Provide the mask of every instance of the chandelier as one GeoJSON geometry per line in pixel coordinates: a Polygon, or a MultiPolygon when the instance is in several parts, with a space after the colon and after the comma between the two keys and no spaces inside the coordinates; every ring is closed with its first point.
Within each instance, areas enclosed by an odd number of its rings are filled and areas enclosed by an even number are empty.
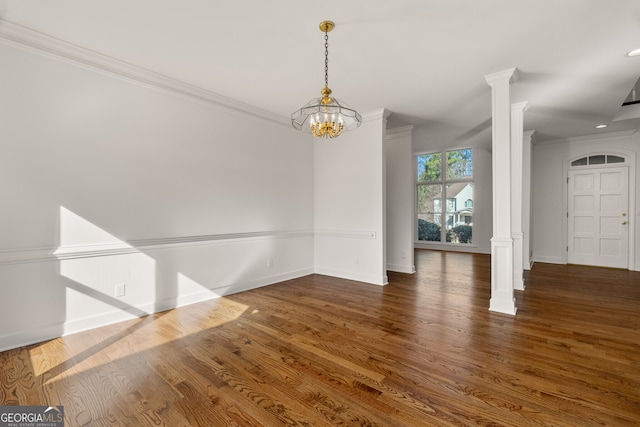
{"type": "Polygon", "coordinates": [[[313,99],[298,110],[291,114],[291,118],[293,127],[304,132],[313,134],[315,138],[337,138],[343,131],[355,129],[361,125],[362,120],[361,115],[341,100],[330,96],[332,92],[328,85],[328,32],[332,31],[335,25],[332,21],[323,21],[319,27],[321,31],[325,33],[325,86],[321,91],[322,97],[313,99]]]}

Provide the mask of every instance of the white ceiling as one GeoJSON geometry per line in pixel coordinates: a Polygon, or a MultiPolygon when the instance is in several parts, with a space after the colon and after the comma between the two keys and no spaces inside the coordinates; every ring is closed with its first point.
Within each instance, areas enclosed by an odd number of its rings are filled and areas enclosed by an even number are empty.
{"type": "Polygon", "coordinates": [[[595,124],[611,124],[604,132],[640,129],[640,120],[610,122],[640,75],[640,57],[628,58],[624,53],[640,47],[640,0],[329,0],[319,1],[291,0],[243,0],[229,1],[193,0],[0,0],[0,18],[286,117],[310,99],[318,96],[324,84],[324,35],[317,27],[322,20],[331,19],[337,26],[329,35],[329,85],[335,94],[362,113],[384,107],[391,111],[390,127],[413,124],[419,127],[419,138],[439,144],[478,139],[490,140],[491,92],[483,76],[517,66],[521,77],[512,87],[512,102],[528,101],[531,107],[525,114],[525,130],[537,130],[539,140],[596,134],[595,124]]]}

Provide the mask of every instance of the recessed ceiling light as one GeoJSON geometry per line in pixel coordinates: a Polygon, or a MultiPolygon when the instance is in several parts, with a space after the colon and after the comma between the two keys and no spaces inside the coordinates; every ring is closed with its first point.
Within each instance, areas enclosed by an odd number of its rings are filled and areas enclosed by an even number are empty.
{"type": "Polygon", "coordinates": [[[600,124],[595,126],[596,129],[601,129],[606,128],[609,126],[606,124],[600,124]]]}
{"type": "Polygon", "coordinates": [[[640,56],[640,48],[631,51],[626,54],[626,56],[631,57],[640,56]]]}

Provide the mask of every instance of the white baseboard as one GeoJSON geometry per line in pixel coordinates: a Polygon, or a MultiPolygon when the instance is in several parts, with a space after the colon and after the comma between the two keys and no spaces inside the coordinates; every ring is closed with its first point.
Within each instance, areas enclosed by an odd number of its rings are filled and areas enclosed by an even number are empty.
{"type": "Polygon", "coordinates": [[[423,242],[414,242],[414,249],[424,249],[441,251],[460,252],[471,253],[488,254],[492,253],[490,248],[482,248],[470,245],[461,244],[443,243],[432,244],[423,242]]]}
{"type": "Polygon", "coordinates": [[[138,305],[129,309],[123,309],[113,310],[96,315],[79,318],[64,322],[64,326],[62,336],[65,336],[121,322],[145,316],[162,310],[156,310],[156,305],[152,303],[138,305]],[[140,312],[147,313],[141,315],[140,312]]]}
{"type": "Polygon", "coordinates": [[[133,307],[129,310],[114,310],[94,316],[90,316],[82,318],[29,330],[22,330],[0,337],[0,352],[57,338],[141,317],[140,312],[151,314],[210,300],[237,293],[308,275],[314,273],[312,268],[297,270],[240,283],[236,283],[197,293],[179,296],[174,299],[168,299],[133,307]]]}
{"type": "Polygon", "coordinates": [[[180,296],[176,299],[171,299],[159,302],[158,305],[162,307],[162,311],[185,306],[225,296],[258,288],[308,275],[313,274],[313,268],[292,271],[276,275],[264,277],[257,280],[248,281],[243,283],[237,283],[219,287],[205,291],[180,296]]]}
{"type": "Polygon", "coordinates": [[[558,257],[540,256],[535,256],[534,254],[534,262],[548,263],[555,264],[566,264],[563,261],[562,257],[558,257]]]}
{"type": "Polygon", "coordinates": [[[402,265],[398,264],[388,263],[387,266],[387,270],[390,271],[402,273],[413,274],[416,272],[415,265],[402,265]]]}
{"type": "Polygon", "coordinates": [[[63,335],[64,325],[63,321],[56,324],[43,326],[35,329],[19,331],[11,334],[0,337],[0,352],[6,351],[12,349],[46,341],[57,338],[63,335]]]}
{"type": "Polygon", "coordinates": [[[350,280],[358,281],[371,284],[378,285],[384,285],[388,284],[388,277],[385,275],[377,277],[375,276],[363,275],[358,273],[321,267],[316,267],[314,272],[317,274],[321,274],[345,279],[350,280]]]}

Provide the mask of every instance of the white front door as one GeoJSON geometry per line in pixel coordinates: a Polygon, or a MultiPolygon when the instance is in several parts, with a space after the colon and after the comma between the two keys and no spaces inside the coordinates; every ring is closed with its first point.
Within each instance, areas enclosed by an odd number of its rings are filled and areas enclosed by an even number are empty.
{"type": "Polygon", "coordinates": [[[612,168],[591,168],[579,170],[570,170],[568,175],[568,263],[621,268],[628,268],[629,217],[628,212],[628,167],[614,167],[612,168]]]}

